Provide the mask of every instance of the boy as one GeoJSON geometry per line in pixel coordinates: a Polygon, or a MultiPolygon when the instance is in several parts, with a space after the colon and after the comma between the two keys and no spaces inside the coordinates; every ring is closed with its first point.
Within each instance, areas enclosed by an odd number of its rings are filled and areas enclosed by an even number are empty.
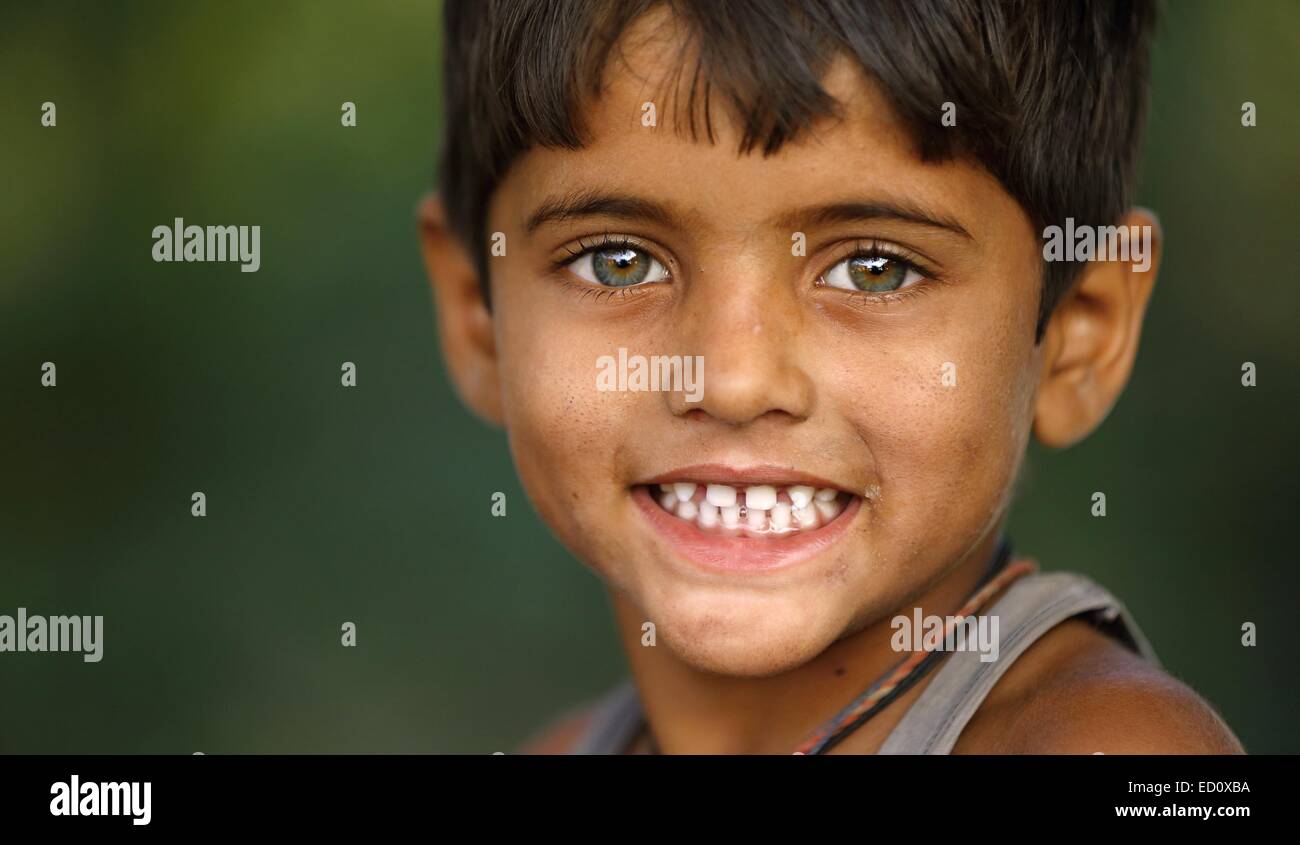
{"type": "Polygon", "coordinates": [[[1129,377],[1158,263],[1159,231],[1153,215],[1128,207],[1143,120],[1151,4],[899,0],[605,2],[601,0],[454,0],[446,5],[445,143],[439,195],[422,204],[422,234],[448,367],[463,401],[482,418],[505,427],[525,490],[558,539],[607,583],[634,680],[548,730],[529,751],[606,753],[1235,753],[1240,745],[1209,706],[1158,668],[1152,651],[1120,603],[1081,575],[1035,573],[1010,557],[1001,532],[1029,435],[1055,447],[1078,441],[1103,421],[1129,377]],[[703,388],[692,397],[679,378],[601,380],[599,362],[630,355],[701,361],[703,388]],[[1110,236],[1044,249],[1050,227],[1112,227],[1110,236]]]}

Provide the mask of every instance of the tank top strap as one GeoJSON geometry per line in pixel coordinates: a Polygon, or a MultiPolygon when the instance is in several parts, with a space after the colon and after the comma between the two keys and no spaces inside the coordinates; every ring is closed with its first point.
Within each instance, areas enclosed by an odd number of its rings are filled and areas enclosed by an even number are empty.
{"type": "Polygon", "coordinates": [[[638,734],[643,724],[643,715],[638,694],[632,680],[628,677],[603,695],[596,703],[592,717],[582,734],[568,753],[576,755],[609,755],[622,753],[638,734]]]}
{"type": "Polygon", "coordinates": [[[1119,600],[1086,576],[1068,572],[1035,573],[1021,577],[1008,588],[1003,596],[980,615],[997,616],[1000,640],[997,660],[985,663],[975,651],[958,651],[947,656],[929,683],[879,749],[878,754],[948,754],[994,685],[1029,647],[1056,626],[1072,618],[1082,616],[1149,661],[1159,666],[1158,657],[1130,614],[1119,600]]]}

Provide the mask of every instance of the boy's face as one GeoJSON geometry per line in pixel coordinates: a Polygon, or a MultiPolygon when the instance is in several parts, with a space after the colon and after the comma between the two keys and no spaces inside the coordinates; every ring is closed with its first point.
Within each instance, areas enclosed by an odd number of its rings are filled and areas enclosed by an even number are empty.
{"type": "Polygon", "coordinates": [[[621,61],[611,61],[606,92],[585,113],[590,142],[579,150],[533,149],[516,162],[492,198],[487,231],[504,233],[506,254],[490,258],[492,299],[490,399],[477,402],[504,423],[525,490],[558,537],[655,625],[658,638],[692,666],[725,674],[766,675],[795,666],[930,588],[998,530],[1031,428],[1044,352],[1033,342],[1042,268],[1037,237],[1025,213],[993,177],[970,163],[923,164],[879,91],[845,60],[835,65],[824,84],[843,106],[843,120],[824,121],[771,156],[736,154],[737,130],[715,102],[713,145],[674,131],[671,98],[654,99],[678,57],[674,44],[628,34],[621,61]],[[773,536],[726,528],[722,504],[704,528],[704,484],[735,487],[742,505],[749,486],[774,487],[779,501],[763,524],[803,485],[840,491],[834,506],[805,508],[806,527],[773,536]],[[631,355],[703,356],[703,390],[697,403],[681,392],[598,391],[598,358],[631,355]],[[597,213],[577,213],[527,225],[539,210],[576,198],[610,198],[597,213]],[[699,484],[683,519],[680,503],[665,511],[658,484],[667,480],[699,484]],[[648,101],[654,101],[657,126],[643,125],[648,101]],[[889,254],[852,261],[856,250],[889,254]]]}

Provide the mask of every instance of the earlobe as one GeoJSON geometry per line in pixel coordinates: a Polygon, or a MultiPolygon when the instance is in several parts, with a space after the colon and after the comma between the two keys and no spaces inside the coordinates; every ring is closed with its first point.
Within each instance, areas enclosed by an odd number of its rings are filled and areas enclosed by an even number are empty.
{"type": "Polygon", "coordinates": [[[422,249],[434,296],[441,344],[447,369],[461,399],[472,412],[489,423],[499,426],[502,422],[498,360],[491,316],[482,295],[477,269],[470,252],[448,226],[446,211],[440,196],[431,192],[420,201],[418,212],[422,249]]]}
{"type": "Polygon", "coordinates": [[[1154,213],[1134,209],[1118,223],[1132,233],[1129,252],[1118,259],[1110,256],[1087,263],[1073,289],[1060,302],[1050,320],[1044,336],[1043,366],[1035,408],[1034,433],[1041,442],[1050,447],[1067,447],[1087,436],[1105,419],[1127,383],[1136,358],[1142,324],[1157,273],[1163,237],[1154,213]]]}

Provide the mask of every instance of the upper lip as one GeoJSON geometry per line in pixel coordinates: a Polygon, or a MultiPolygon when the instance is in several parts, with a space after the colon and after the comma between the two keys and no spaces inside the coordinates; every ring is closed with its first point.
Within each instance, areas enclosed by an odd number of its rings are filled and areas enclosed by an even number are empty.
{"type": "Polygon", "coordinates": [[[770,465],[733,466],[716,464],[698,464],[674,469],[640,482],[647,485],[666,484],[678,482],[714,483],[735,486],[754,486],[758,485],[787,486],[804,485],[819,488],[830,488],[847,491],[847,487],[824,478],[786,466],[770,465]]]}

